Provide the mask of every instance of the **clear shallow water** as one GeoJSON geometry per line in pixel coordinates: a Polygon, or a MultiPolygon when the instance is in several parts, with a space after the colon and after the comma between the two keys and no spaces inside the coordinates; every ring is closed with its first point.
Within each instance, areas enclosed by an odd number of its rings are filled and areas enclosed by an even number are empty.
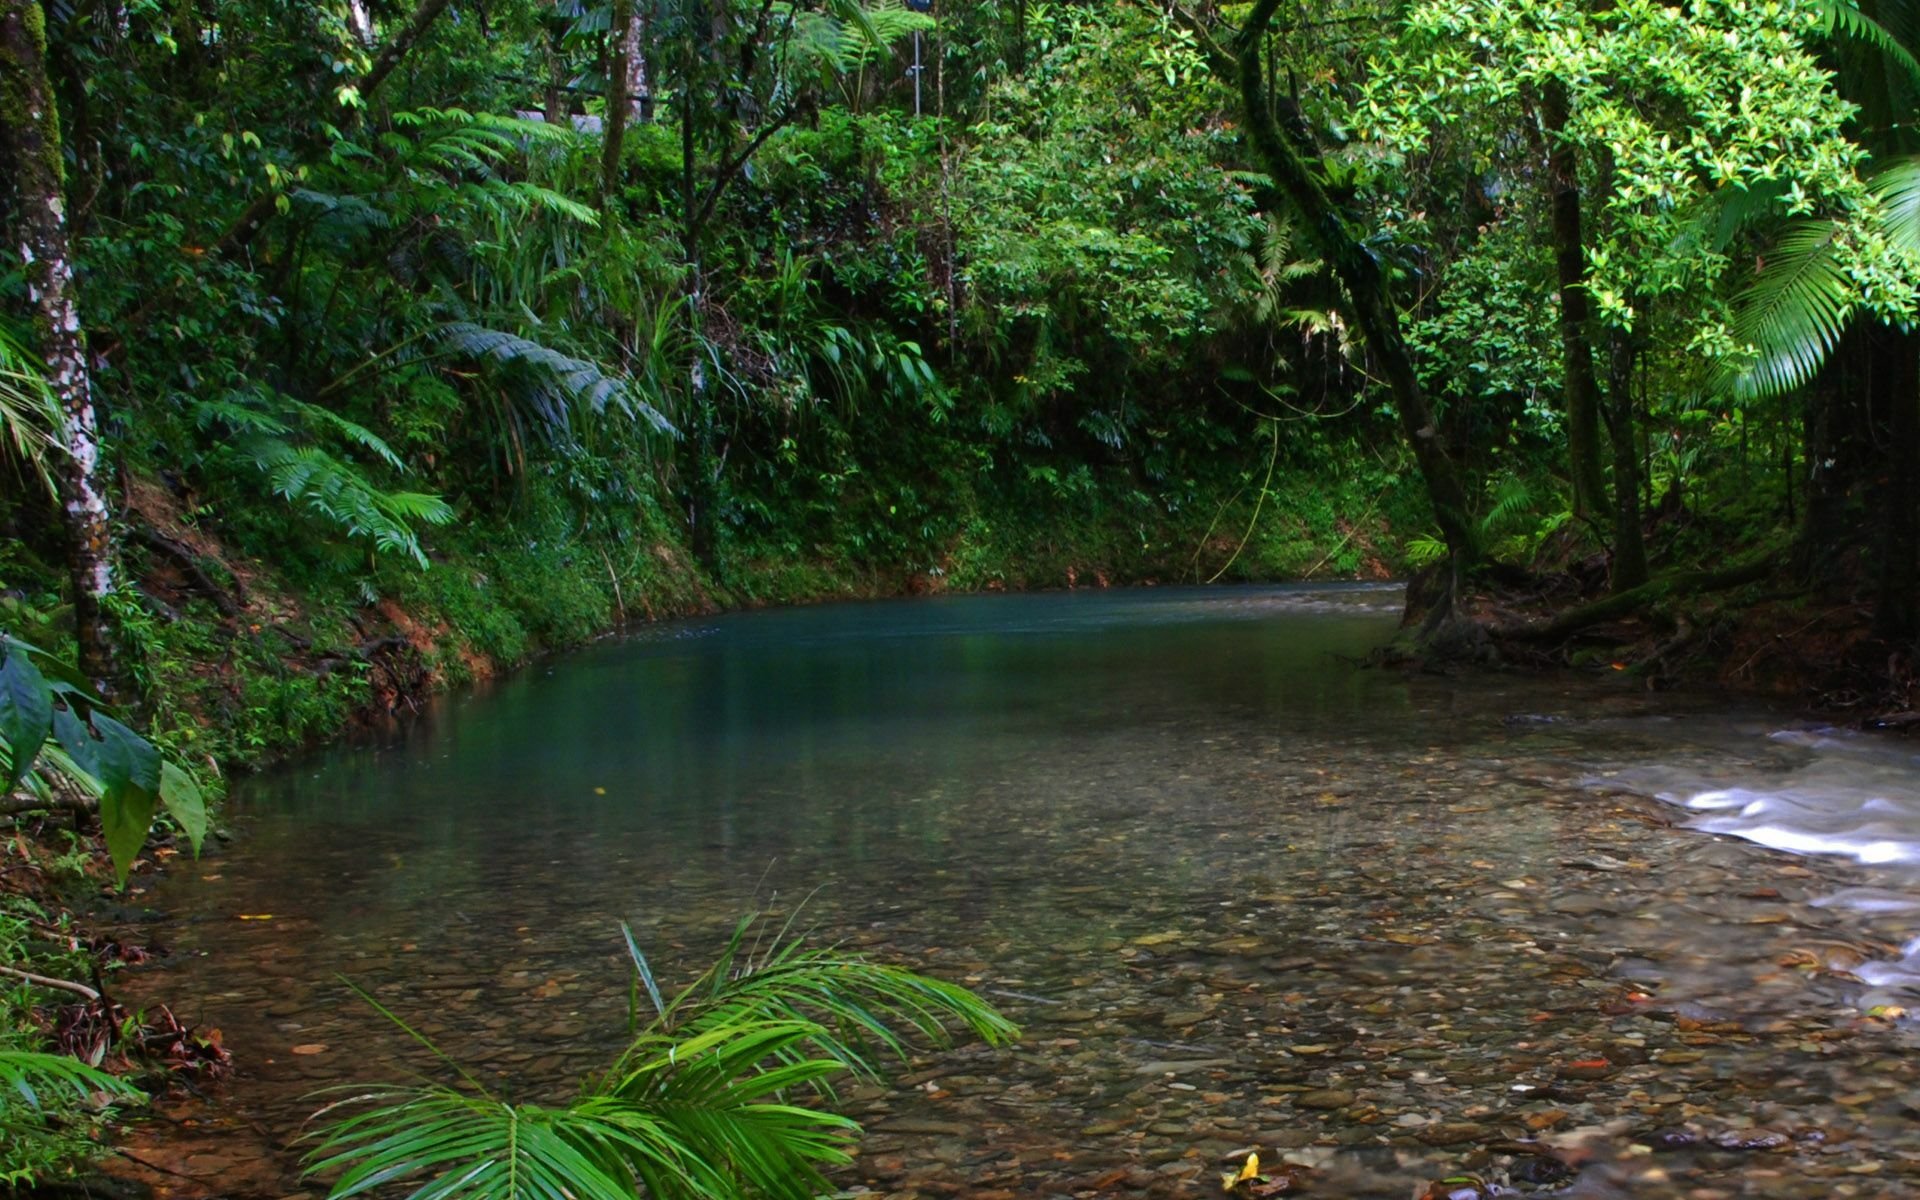
{"type": "Polygon", "coordinates": [[[1902,749],[1791,731],[1780,721],[1583,680],[1411,677],[1354,665],[1395,628],[1397,590],[1359,587],[1108,592],[951,599],[768,612],[656,627],[450,702],[391,744],[339,751],[238,790],[239,841],[223,856],[175,872],[150,898],[177,921],[171,964],[142,983],[224,1034],[243,1066],[228,1092],[235,1117],[187,1172],[232,1195],[235,1161],[295,1136],[316,1087],[430,1071],[432,1063],[350,994],[344,975],[515,1094],[554,1094],[618,1043],[626,994],[616,922],[629,920],[667,978],[698,968],[748,908],[800,909],[800,925],[987,991],[1030,1030],[1018,1050],[936,1056],[906,1067],[908,1086],[852,1094],[874,1132],[847,1185],[906,1195],[1181,1195],[1212,1191],[1215,1160],[1249,1144],[1315,1166],[1325,1194],[1406,1196],[1420,1182],[1467,1170],[1526,1192],[1576,1186],[1586,1195],[1903,1196],[1920,1178],[1910,1032],[1862,1007],[1906,1001],[1900,962],[1915,887],[1901,863],[1798,857],[1665,826],[1704,793],[1778,798],[1723,834],[1875,823],[1873,842],[1920,843],[1920,817],[1860,800],[1920,794],[1902,749]]]}

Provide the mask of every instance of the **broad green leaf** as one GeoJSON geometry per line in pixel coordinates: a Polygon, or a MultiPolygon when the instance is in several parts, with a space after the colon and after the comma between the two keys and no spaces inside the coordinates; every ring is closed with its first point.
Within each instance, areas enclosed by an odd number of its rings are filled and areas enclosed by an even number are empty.
{"type": "Polygon", "coordinates": [[[203,793],[190,774],[169,760],[162,764],[160,794],[163,805],[185,833],[196,856],[199,852],[208,826],[208,819],[203,793]]]}
{"type": "Polygon", "coordinates": [[[96,780],[100,778],[99,742],[71,707],[59,707],[54,710],[52,726],[56,739],[79,769],[96,780]]]}
{"type": "Polygon", "coordinates": [[[25,653],[17,649],[9,649],[0,668],[0,739],[4,739],[8,751],[5,790],[11,791],[28,772],[50,732],[53,718],[53,704],[47,682],[25,653]]]}
{"type": "Polygon", "coordinates": [[[140,735],[111,717],[96,713],[92,722],[100,734],[99,777],[105,788],[99,805],[105,839],[122,887],[150,829],[161,782],[162,759],[158,751],[140,735]]]}

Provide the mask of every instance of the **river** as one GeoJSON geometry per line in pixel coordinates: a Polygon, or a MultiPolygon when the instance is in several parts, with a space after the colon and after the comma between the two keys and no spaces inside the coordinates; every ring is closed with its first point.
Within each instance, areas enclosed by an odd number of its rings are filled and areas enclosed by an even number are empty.
{"type": "Polygon", "coordinates": [[[1658,696],[1616,676],[1407,675],[1358,663],[1393,631],[1401,597],[1394,588],[1299,586],[946,598],[741,614],[651,627],[445,702],[390,740],[338,749],[234,789],[232,845],[172,872],[141,899],[168,913],[171,955],[131,985],[221,1034],[240,1066],[212,1109],[186,1108],[135,1148],[178,1174],[149,1176],[168,1195],[290,1195],[290,1145],[327,1085],[403,1078],[436,1065],[353,992],[362,988],[509,1095],[551,1099],[619,1044],[628,991],[618,922],[628,921],[665,980],[697,971],[747,910],[793,914],[796,927],[979,989],[1027,1028],[1014,1050],[968,1048],[907,1063],[902,1086],[847,1094],[871,1132],[845,1186],[898,1197],[1218,1195],[1217,1171],[1248,1146],[1322,1195],[1406,1197],[1447,1176],[1446,1190],[1677,1198],[1894,1196],[1920,1193],[1914,1028],[1902,1016],[1920,975],[1904,945],[1920,927],[1920,769],[1905,746],[1835,733],[1710,696],[1658,696]]]}

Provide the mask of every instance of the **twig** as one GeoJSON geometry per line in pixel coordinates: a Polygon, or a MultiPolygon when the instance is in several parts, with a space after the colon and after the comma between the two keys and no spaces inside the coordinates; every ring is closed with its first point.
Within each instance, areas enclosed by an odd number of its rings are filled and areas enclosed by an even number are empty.
{"type": "Polygon", "coordinates": [[[11,967],[0,966],[0,974],[42,987],[69,992],[80,996],[90,1001],[99,1001],[100,993],[95,989],[82,984],[45,976],[11,967]]]}
{"type": "Polygon", "coordinates": [[[628,624],[628,618],[623,599],[618,575],[606,550],[602,548],[600,552],[607,569],[610,581],[612,585],[618,613],[620,625],[624,627],[628,624]]]}

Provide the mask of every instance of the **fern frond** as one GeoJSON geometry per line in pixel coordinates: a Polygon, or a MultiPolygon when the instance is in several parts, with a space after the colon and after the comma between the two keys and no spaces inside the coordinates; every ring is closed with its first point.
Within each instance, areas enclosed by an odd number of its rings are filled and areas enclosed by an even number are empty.
{"type": "Polygon", "coordinates": [[[603,413],[610,404],[626,414],[646,420],[658,432],[673,434],[673,426],[657,409],[637,396],[627,380],[610,374],[595,363],[566,354],[521,335],[468,322],[455,322],[445,325],[438,334],[445,345],[459,353],[531,370],[545,377],[575,402],[585,404],[596,413],[603,413]]]}

